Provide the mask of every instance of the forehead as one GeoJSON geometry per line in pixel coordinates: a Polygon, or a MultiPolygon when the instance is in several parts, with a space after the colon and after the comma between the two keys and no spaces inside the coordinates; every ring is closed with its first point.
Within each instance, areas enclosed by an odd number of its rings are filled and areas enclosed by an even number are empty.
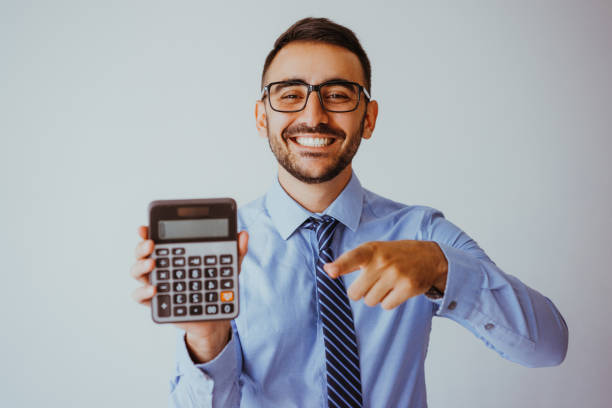
{"type": "Polygon", "coordinates": [[[275,57],[269,67],[265,77],[265,83],[290,79],[300,79],[312,84],[317,84],[330,79],[344,79],[364,84],[364,74],[359,59],[355,54],[343,47],[319,42],[292,42],[281,49],[275,57]]]}

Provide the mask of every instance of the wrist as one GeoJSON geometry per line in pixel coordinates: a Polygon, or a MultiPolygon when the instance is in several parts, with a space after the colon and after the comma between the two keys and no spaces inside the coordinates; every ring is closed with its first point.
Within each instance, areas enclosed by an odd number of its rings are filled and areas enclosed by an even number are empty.
{"type": "Polygon", "coordinates": [[[436,242],[431,242],[435,248],[436,258],[434,265],[435,265],[435,278],[433,281],[432,286],[443,295],[446,287],[448,272],[448,262],[443,252],[439,246],[436,242]]]}
{"type": "Polygon", "coordinates": [[[184,339],[187,349],[192,360],[196,364],[207,363],[215,358],[225,347],[231,339],[232,330],[230,324],[226,330],[217,331],[207,336],[202,337],[186,331],[184,339]]]}

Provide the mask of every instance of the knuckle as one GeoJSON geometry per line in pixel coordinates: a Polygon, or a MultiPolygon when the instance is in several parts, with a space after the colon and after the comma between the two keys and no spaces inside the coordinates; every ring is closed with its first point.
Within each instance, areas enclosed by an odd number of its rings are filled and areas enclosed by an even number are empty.
{"type": "Polygon", "coordinates": [[[369,255],[370,256],[376,252],[379,247],[379,242],[375,241],[371,241],[362,245],[363,251],[365,255],[369,255]]]}
{"type": "Polygon", "coordinates": [[[381,305],[382,308],[386,310],[390,310],[396,307],[397,305],[393,303],[395,302],[389,301],[383,301],[381,305]]]}
{"type": "Polygon", "coordinates": [[[397,287],[400,292],[406,294],[410,293],[414,290],[414,286],[413,282],[409,279],[404,279],[398,283],[397,287]]]}
{"type": "Polygon", "coordinates": [[[373,299],[373,297],[368,294],[364,299],[364,303],[368,306],[372,307],[376,305],[377,302],[373,299]]]}
{"type": "Polygon", "coordinates": [[[133,264],[130,269],[130,275],[134,278],[138,278],[139,275],[138,270],[139,269],[138,266],[139,266],[138,262],[137,262],[133,264]]]}
{"type": "Polygon", "coordinates": [[[360,289],[352,286],[350,286],[347,291],[347,295],[353,300],[358,300],[361,296],[360,289]]]}
{"type": "Polygon", "coordinates": [[[133,300],[139,303],[141,302],[141,291],[139,287],[132,292],[131,296],[133,300]]]}
{"type": "Polygon", "coordinates": [[[401,272],[397,266],[393,265],[387,268],[387,273],[394,282],[398,282],[401,278],[402,276],[401,272]]]}

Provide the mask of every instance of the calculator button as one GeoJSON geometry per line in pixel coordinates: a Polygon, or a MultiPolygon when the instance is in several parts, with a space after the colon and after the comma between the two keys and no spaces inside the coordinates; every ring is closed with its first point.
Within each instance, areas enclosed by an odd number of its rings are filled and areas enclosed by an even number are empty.
{"type": "Polygon", "coordinates": [[[212,278],[217,277],[217,268],[213,267],[209,267],[205,268],[205,277],[208,278],[212,278]]]}
{"type": "Polygon", "coordinates": [[[222,303],[223,302],[229,302],[233,301],[234,297],[234,295],[233,291],[222,291],[220,295],[222,303]]]}
{"type": "Polygon", "coordinates": [[[158,248],[160,249],[156,249],[156,255],[160,256],[164,256],[169,255],[169,251],[168,248],[158,248]]]}
{"type": "Polygon", "coordinates": [[[159,283],[157,286],[157,292],[160,293],[165,292],[169,292],[170,290],[170,284],[166,282],[164,283],[159,283]]]}
{"type": "Polygon", "coordinates": [[[180,281],[178,282],[174,282],[174,284],[173,288],[175,292],[182,292],[186,290],[186,285],[184,281],[180,281]]]}
{"type": "Polygon", "coordinates": [[[189,266],[197,266],[201,265],[201,257],[197,256],[191,256],[188,258],[189,266]]]}
{"type": "Polygon", "coordinates": [[[209,305],[207,306],[206,307],[206,314],[217,314],[218,312],[218,306],[216,305],[209,305]]]}
{"type": "Polygon", "coordinates": [[[174,256],[175,255],[184,255],[185,253],[185,249],[183,248],[173,248],[172,252],[174,256]]]}
{"type": "Polygon", "coordinates": [[[221,288],[224,289],[229,289],[233,288],[233,280],[231,279],[224,279],[226,280],[221,280],[221,288]]]}
{"type": "Polygon", "coordinates": [[[189,283],[189,287],[191,291],[200,291],[202,287],[202,282],[197,280],[193,281],[190,281],[189,283]]]}
{"type": "Polygon", "coordinates": [[[170,304],[170,295],[158,295],[157,299],[158,309],[158,315],[161,317],[169,317],[171,309],[170,304]]]}
{"type": "Polygon", "coordinates": [[[185,266],[185,258],[183,257],[175,257],[177,258],[173,258],[172,262],[173,266],[185,266]]]}
{"type": "Polygon", "coordinates": [[[168,267],[169,265],[169,259],[167,258],[157,258],[156,261],[156,267],[161,268],[168,267]]]}
{"type": "Polygon", "coordinates": [[[205,295],[205,299],[207,303],[214,302],[216,302],[218,299],[218,294],[215,292],[207,292],[205,295]]]}
{"type": "Polygon", "coordinates": [[[160,280],[165,280],[169,279],[170,275],[168,270],[158,270],[157,273],[157,279],[160,280]]]}
{"type": "Polygon", "coordinates": [[[197,279],[201,278],[202,274],[202,272],[200,268],[194,268],[189,270],[189,277],[192,279],[197,279]]]}
{"type": "Polygon", "coordinates": [[[232,276],[233,272],[233,268],[231,267],[222,267],[221,270],[221,276],[224,277],[228,277],[232,276]]]}
{"type": "Polygon", "coordinates": [[[205,284],[206,290],[213,290],[217,289],[218,285],[216,280],[207,280],[205,284]]]}
{"type": "Polygon", "coordinates": [[[182,304],[186,303],[187,297],[186,299],[186,295],[182,294],[178,294],[174,295],[174,303],[177,304],[182,304]]]}
{"type": "Polygon", "coordinates": [[[190,306],[189,311],[191,316],[192,315],[202,315],[203,312],[202,307],[203,306],[197,305],[193,305],[195,306],[190,306]]]}
{"type": "Polygon", "coordinates": [[[215,255],[204,256],[205,264],[208,265],[215,265],[217,262],[217,256],[215,255]]]}
{"type": "Polygon", "coordinates": [[[172,272],[172,276],[174,276],[174,279],[185,279],[185,270],[183,269],[173,269],[172,272]]]}
{"type": "Polygon", "coordinates": [[[191,293],[189,296],[190,303],[200,303],[202,302],[202,298],[200,293],[191,293]]]}
{"type": "Polygon", "coordinates": [[[220,263],[223,264],[231,264],[232,262],[232,255],[221,255],[220,258],[220,263]]]}
{"type": "Polygon", "coordinates": [[[221,308],[223,313],[226,314],[232,313],[234,309],[234,305],[229,303],[227,304],[223,304],[221,308]]]}
{"type": "Polygon", "coordinates": [[[187,311],[187,308],[184,306],[179,306],[174,308],[174,315],[177,316],[185,316],[187,311]]]}

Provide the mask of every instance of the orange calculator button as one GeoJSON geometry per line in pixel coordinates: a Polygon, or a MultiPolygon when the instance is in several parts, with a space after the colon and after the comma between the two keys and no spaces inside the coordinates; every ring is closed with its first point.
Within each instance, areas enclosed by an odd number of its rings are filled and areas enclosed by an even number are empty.
{"type": "Polygon", "coordinates": [[[229,302],[233,301],[234,297],[233,291],[223,291],[225,292],[221,292],[221,301],[224,302],[229,302]]]}

